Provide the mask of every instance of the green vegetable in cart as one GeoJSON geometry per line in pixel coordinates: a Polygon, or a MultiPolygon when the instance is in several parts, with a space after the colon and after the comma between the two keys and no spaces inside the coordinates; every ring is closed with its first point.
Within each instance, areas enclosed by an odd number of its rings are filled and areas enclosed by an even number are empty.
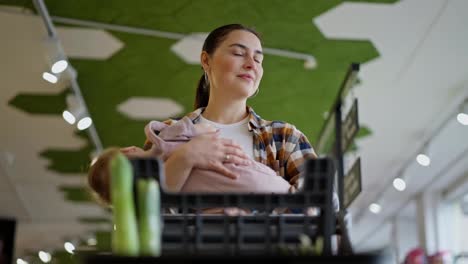
{"type": "Polygon", "coordinates": [[[160,210],[160,198],[159,185],[155,179],[140,179],[137,181],[138,211],[138,220],[140,244],[140,254],[146,256],[161,256],[161,236],[162,228],[160,210]]]}
{"type": "Polygon", "coordinates": [[[122,154],[118,152],[112,159],[110,163],[111,181],[111,201],[113,209],[113,218],[114,228],[112,234],[112,250],[114,254],[126,256],[138,256],[139,252],[139,244],[137,224],[133,194],[133,175],[132,166],[129,160],[122,154]]]}

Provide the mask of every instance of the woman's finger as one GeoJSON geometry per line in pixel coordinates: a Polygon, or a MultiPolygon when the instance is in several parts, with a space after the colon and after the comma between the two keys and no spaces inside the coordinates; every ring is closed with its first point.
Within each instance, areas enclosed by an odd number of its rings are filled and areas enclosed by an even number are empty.
{"type": "Polygon", "coordinates": [[[223,145],[227,147],[234,147],[238,149],[242,150],[242,147],[238,144],[233,142],[233,140],[229,139],[221,138],[220,140],[223,145]]]}
{"type": "Polygon", "coordinates": [[[250,165],[251,163],[251,161],[250,160],[245,158],[241,158],[237,156],[232,156],[228,154],[227,157],[226,155],[223,162],[226,163],[231,163],[239,165],[250,165]]]}
{"type": "Polygon", "coordinates": [[[238,177],[238,176],[229,170],[220,163],[221,164],[213,164],[211,168],[213,170],[229,178],[233,179],[237,179],[238,177]]]}
{"type": "Polygon", "coordinates": [[[245,159],[249,159],[248,155],[242,150],[234,147],[226,147],[224,150],[224,152],[226,155],[235,156],[245,159]]]}

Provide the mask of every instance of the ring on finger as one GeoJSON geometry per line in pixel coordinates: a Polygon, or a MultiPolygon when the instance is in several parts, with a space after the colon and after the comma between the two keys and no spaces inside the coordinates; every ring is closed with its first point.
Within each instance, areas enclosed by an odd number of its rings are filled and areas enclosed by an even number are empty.
{"type": "Polygon", "coordinates": [[[230,157],[230,155],[226,154],[224,157],[224,162],[225,162],[229,161],[230,157]]]}

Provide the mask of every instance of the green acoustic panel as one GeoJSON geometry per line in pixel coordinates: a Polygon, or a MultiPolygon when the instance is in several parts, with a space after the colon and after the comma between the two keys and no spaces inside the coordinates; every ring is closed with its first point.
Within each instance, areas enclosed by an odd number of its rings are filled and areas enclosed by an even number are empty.
{"type": "Polygon", "coordinates": [[[167,52],[175,41],[163,39],[120,33],[113,34],[125,43],[125,48],[106,61],[78,60],[70,60],[80,74],[78,78],[82,91],[97,130],[105,147],[114,146],[142,145],[145,139],[143,128],[149,120],[139,121],[132,120],[116,111],[117,106],[132,96],[145,97],[162,97],[169,98],[180,104],[186,109],[192,109],[194,93],[194,83],[201,71],[199,67],[186,64],[171,52],[167,52]]]}
{"type": "Polygon", "coordinates": [[[62,114],[67,107],[65,98],[70,91],[68,89],[64,89],[61,93],[57,94],[47,95],[42,94],[28,93],[21,93],[17,95],[9,101],[9,105],[15,107],[24,111],[28,113],[35,114],[62,114]]]}
{"type": "Polygon", "coordinates": [[[373,3],[390,4],[395,3],[399,1],[400,0],[346,0],[346,2],[356,2],[369,3],[373,3]]]}
{"type": "Polygon", "coordinates": [[[361,125],[359,130],[355,138],[358,139],[356,138],[361,138],[366,137],[372,134],[372,132],[367,126],[361,125]]]}
{"type": "MultiPolygon", "coordinates": [[[[266,55],[264,62],[265,71],[259,95],[248,102],[263,118],[287,121],[295,125],[306,134],[313,145],[323,124],[323,113],[328,110],[335,97],[350,62],[363,63],[377,57],[378,53],[369,41],[327,40],[313,24],[313,18],[343,2],[338,0],[290,1],[285,5],[283,1],[264,0],[258,1],[235,1],[211,0],[189,1],[137,1],[130,4],[126,1],[115,0],[111,8],[107,3],[89,0],[72,2],[68,1],[48,0],[46,3],[52,15],[180,33],[206,32],[222,24],[238,22],[254,26],[262,34],[264,46],[311,54],[317,58],[318,66],[315,70],[305,70],[302,61],[278,56],[266,55]]],[[[99,136],[104,147],[117,146],[142,145],[145,138],[143,129],[148,120],[135,121],[115,111],[118,105],[133,96],[170,98],[185,108],[185,113],[192,109],[196,83],[202,72],[199,66],[186,64],[169,49],[177,41],[174,40],[117,32],[109,32],[125,44],[124,48],[105,61],[75,59],[71,58],[70,62],[78,72],[78,81],[99,136]]],[[[89,154],[93,149],[90,141],[87,148],[74,150],[49,149],[42,152],[42,156],[51,160],[49,168],[62,173],[78,173],[87,171],[89,164],[89,154]]],[[[11,104],[29,111],[60,114],[64,108],[64,103],[50,103],[52,97],[27,95],[15,98],[11,104]]],[[[390,3],[396,1],[367,1],[374,3],[390,3]]],[[[23,1],[17,5],[29,5],[30,1],[23,1]]],[[[11,0],[2,2],[12,4],[11,0]]]]}
{"type": "MultiPolygon", "coordinates": [[[[73,254],[71,254],[68,252],[64,250],[57,250],[59,251],[54,251],[52,254],[52,263],[57,264],[76,264],[81,263],[78,258],[78,257],[73,254]]],[[[37,263],[43,263],[41,262],[43,261],[39,262],[37,263]]]]}
{"type": "Polygon", "coordinates": [[[366,137],[372,134],[372,133],[369,128],[365,126],[361,126],[358,132],[355,137],[355,138],[348,149],[345,153],[353,152],[358,150],[358,148],[356,144],[356,139],[366,137]]]}
{"type": "Polygon", "coordinates": [[[96,248],[98,251],[103,252],[110,252],[111,250],[111,232],[105,231],[97,231],[95,234],[97,243],[96,248]]]}
{"type": "Polygon", "coordinates": [[[110,218],[96,217],[82,217],[77,220],[80,222],[86,224],[99,224],[108,223],[110,224],[112,222],[110,218]]]}
{"type": "Polygon", "coordinates": [[[0,5],[16,6],[25,8],[35,11],[35,8],[32,0],[0,0],[0,5]]]}
{"type": "Polygon", "coordinates": [[[94,148],[87,146],[80,149],[75,150],[65,149],[50,149],[42,151],[40,155],[50,161],[48,168],[66,175],[66,174],[85,173],[88,171],[91,162],[90,157],[90,153],[94,148]]]}
{"type": "Polygon", "coordinates": [[[66,200],[74,202],[93,202],[93,199],[90,194],[87,188],[80,186],[59,186],[59,190],[63,192],[66,200]]]}

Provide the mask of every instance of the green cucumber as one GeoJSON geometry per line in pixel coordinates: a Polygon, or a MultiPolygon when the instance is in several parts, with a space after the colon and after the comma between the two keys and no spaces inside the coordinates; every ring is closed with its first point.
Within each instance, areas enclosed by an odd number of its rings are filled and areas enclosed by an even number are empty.
{"type": "Polygon", "coordinates": [[[139,245],[138,232],[133,195],[133,173],[132,166],[128,159],[121,153],[117,153],[112,159],[110,163],[111,181],[111,200],[113,208],[113,220],[114,226],[112,234],[112,249],[114,254],[128,256],[138,256],[139,252],[139,245]]]}
{"type": "Polygon", "coordinates": [[[140,241],[140,254],[146,256],[161,256],[161,235],[162,229],[161,225],[160,204],[160,198],[159,185],[155,179],[138,179],[137,184],[138,214],[139,235],[140,241]]]}

